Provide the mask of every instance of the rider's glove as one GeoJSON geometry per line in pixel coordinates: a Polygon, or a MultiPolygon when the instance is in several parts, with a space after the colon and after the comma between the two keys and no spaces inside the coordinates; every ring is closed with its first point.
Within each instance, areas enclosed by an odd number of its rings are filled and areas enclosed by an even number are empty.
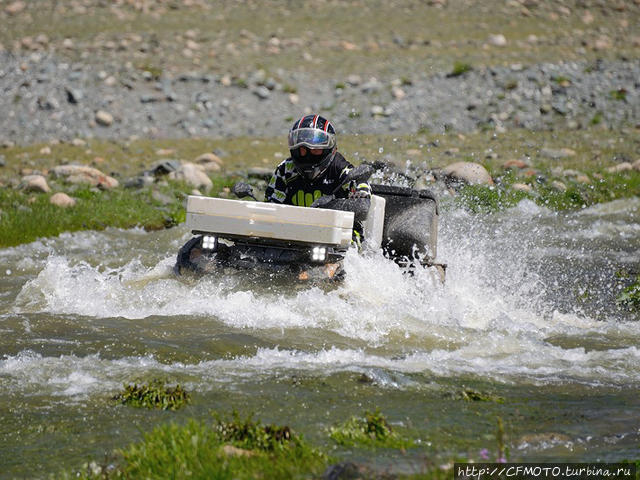
{"type": "Polygon", "coordinates": [[[351,191],[349,194],[349,198],[352,199],[363,198],[367,198],[369,197],[369,193],[363,190],[354,190],[356,191],[351,191]]]}

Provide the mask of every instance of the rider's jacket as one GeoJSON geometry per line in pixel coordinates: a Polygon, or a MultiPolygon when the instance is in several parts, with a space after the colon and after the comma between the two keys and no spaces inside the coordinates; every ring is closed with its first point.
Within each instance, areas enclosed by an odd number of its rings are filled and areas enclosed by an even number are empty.
{"type": "Polygon", "coordinates": [[[358,185],[350,185],[349,182],[344,183],[344,178],[353,167],[340,153],[336,152],[333,160],[323,175],[313,181],[308,180],[297,172],[292,158],[286,159],[277,166],[265,192],[265,201],[267,202],[309,207],[317,199],[324,195],[329,195],[335,192],[336,198],[346,198],[355,191],[359,194],[370,195],[371,191],[369,183],[362,183],[358,185]]]}

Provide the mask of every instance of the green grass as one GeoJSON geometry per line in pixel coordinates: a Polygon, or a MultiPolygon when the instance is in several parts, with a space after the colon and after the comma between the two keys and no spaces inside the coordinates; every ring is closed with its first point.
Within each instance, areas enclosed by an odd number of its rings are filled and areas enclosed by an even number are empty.
{"type": "Polygon", "coordinates": [[[489,213],[502,210],[516,206],[522,199],[529,199],[541,206],[557,211],[578,209],[621,198],[627,198],[640,195],[640,172],[625,172],[618,174],[603,174],[603,179],[589,184],[584,184],[562,178],[568,188],[562,191],[554,187],[552,183],[553,177],[547,178],[543,184],[533,181],[528,182],[533,186],[533,192],[524,192],[512,189],[515,178],[508,174],[503,178],[501,183],[495,186],[475,185],[467,185],[460,188],[460,193],[453,201],[454,206],[467,209],[474,213],[489,213]]]}
{"type": "Polygon", "coordinates": [[[460,195],[455,198],[455,206],[459,208],[465,208],[474,213],[489,213],[515,206],[522,200],[526,198],[533,198],[529,194],[522,192],[495,186],[473,185],[462,186],[460,191],[460,195]]]}
{"type": "Polygon", "coordinates": [[[621,89],[614,90],[610,92],[611,97],[616,100],[621,101],[625,101],[626,99],[627,91],[623,88],[619,88],[621,89]]]}
{"type": "Polygon", "coordinates": [[[10,189],[0,189],[0,208],[2,212],[0,219],[0,247],[7,247],[30,242],[42,237],[56,236],[63,232],[71,232],[81,230],[101,230],[107,227],[129,228],[141,226],[149,230],[161,229],[175,225],[183,221],[185,217],[181,192],[190,191],[183,185],[174,185],[175,189],[166,187],[169,195],[173,195],[174,202],[168,205],[162,205],[152,198],[150,189],[137,191],[120,188],[110,191],[99,191],[84,187],[68,193],[78,201],[74,207],[62,208],[52,205],[49,201],[51,194],[32,194],[10,189]]]}
{"type": "Polygon", "coordinates": [[[458,62],[455,62],[452,70],[449,75],[449,76],[454,77],[460,76],[464,74],[473,70],[473,67],[468,63],[462,62],[456,61],[458,62]]]}
{"type": "Polygon", "coordinates": [[[146,384],[130,384],[124,386],[124,390],[113,398],[122,404],[142,408],[169,410],[176,410],[184,406],[190,402],[190,394],[179,385],[172,387],[166,386],[164,382],[160,380],[154,380],[146,384]]]}
{"type": "Polygon", "coordinates": [[[489,402],[504,403],[504,398],[497,396],[490,393],[484,392],[470,388],[464,388],[458,392],[456,396],[466,401],[477,402],[489,402]]]}
{"type": "Polygon", "coordinates": [[[352,417],[342,424],[329,428],[329,436],[338,444],[344,446],[364,446],[374,448],[382,447],[389,448],[398,448],[402,449],[411,447],[416,444],[412,441],[403,437],[393,429],[386,419],[377,408],[375,412],[366,411],[363,417],[352,417]]]}
{"type": "Polygon", "coordinates": [[[640,311],[640,275],[638,275],[633,283],[622,290],[621,294],[617,298],[617,302],[622,305],[626,306],[634,310],[640,311]]]}
{"type": "Polygon", "coordinates": [[[320,475],[329,461],[329,457],[321,451],[312,447],[300,436],[282,426],[265,426],[251,418],[241,419],[235,414],[231,420],[217,419],[213,426],[190,419],[185,425],[170,423],[156,428],[145,435],[142,441],[131,445],[117,453],[115,463],[101,465],[95,462],[88,464],[79,472],[66,476],[87,479],[140,479],[144,478],[163,479],[254,479],[258,478],[271,479],[306,478],[320,475]]]}

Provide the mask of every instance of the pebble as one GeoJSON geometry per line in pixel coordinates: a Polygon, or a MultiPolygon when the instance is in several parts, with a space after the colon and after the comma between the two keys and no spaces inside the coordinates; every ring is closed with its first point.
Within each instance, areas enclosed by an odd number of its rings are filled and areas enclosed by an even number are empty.
{"type": "Polygon", "coordinates": [[[506,37],[502,34],[494,34],[490,35],[488,40],[491,45],[499,47],[503,47],[507,46],[507,41],[506,37]]]}
{"type": "Polygon", "coordinates": [[[108,77],[104,79],[104,84],[111,87],[116,85],[117,83],[117,81],[115,77],[113,76],[108,76],[108,77]]]}
{"type": "Polygon", "coordinates": [[[374,116],[380,116],[384,115],[385,110],[383,109],[385,108],[379,105],[375,105],[371,107],[371,115],[374,116]]]}
{"type": "Polygon", "coordinates": [[[398,87],[393,87],[392,90],[392,94],[395,99],[399,100],[403,99],[406,95],[406,93],[402,88],[398,87]]]}
{"type": "Polygon", "coordinates": [[[95,120],[98,124],[103,126],[108,127],[112,125],[114,120],[112,114],[102,110],[100,110],[96,112],[95,116],[95,120]]]}
{"type": "Polygon", "coordinates": [[[75,199],[62,192],[58,192],[51,196],[50,200],[49,200],[51,204],[64,208],[73,207],[77,203],[75,199]]]}
{"type": "Polygon", "coordinates": [[[269,98],[271,94],[270,90],[265,86],[260,86],[256,88],[255,88],[253,92],[256,96],[262,100],[265,100],[269,98]]]}
{"type": "Polygon", "coordinates": [[[363,93],[368,94],[375,93],[381,90],[382,88],[382,84],[374,77],[373,76],[370,80],[363,84],[360,88],[362,92],[363,93]]]}
{"type": "Polygon", "coordinates": [[[347,76],[346,82],[348,85],[353,86],[359,86],[362,82],[361,76],[354,74],[347,76]]]}
{"type": "MultiPolygon", "coordinates": [[[[41,55],[36,65],[28,54],[0,52],[0,90],[11,92],[20,84],[22,101],[15,103],[13,94],[0,96],[0,110],[11,115],[0,115],[0,142],[11,140],[26,144],[48,141],[52,136],[67,141],[73,138],[124,138],[133,134],[146,138],[153,134],[169,134],[173,137],[214,135],[221,138],[244,132],[266,137],[283,135],[282,122],[255,122],[255,118],[272,118],[274,111],[283,118],[295,118],[304,112],[331,107],[331,121],[341,132],[378,134],[396,130],[401,133],[411,134],[422,128],[435,132],[447,124],[456,131],[469,132],[484,128],[487,124],[498,132],[517,127],[532,130],[551,130],[555,125],[584,127],[597,111],[602,111],[607,127],[613,128],[625,124],[640,124],[637,111],[638,91],[633,86],[640,76],[640,65],[634,61],[603,60],[587,74],[581,74],[591,65],[586,62],[560,62],[553,64],[495,66],[490,69],[475,68],[463,76],[447,78],[445,74],[406,72],[411,81],[375,81],[365,74],[348,76],[328,82],[320,82],[299,73],[287,83],[300,86],[300,93],[281,92],[273,78],[283,78],[282,73],[257,74],[264,77],[264,86],[234,78],[228,72],[213,76],[200,72],[185,76],[190,81],[180,82],[181,72],[165,72],[160,74],[162,99],[141,105],[140,98],[147,99],[153,85],[142,81],[142,73],[134,68],[105,62],[100,73],[81,63],[64,63],[51,56],[41,55]],[[41,96],[53,109],[35,112],[39,122],[33,122],[33,106],[41,96]],[[197,94],[209,98],[202,110],[189,109],[188,105],[197,94]],[[109,128],[94,117],[97,111],[111,112],[109,128]],[[626,87],[626,101],[616,100],[608,93],[626,87]],[[569,87],[561,87],[553,78],[572,78],[569,87]],[[335,99],[336,82],[344,85],[342,97],[335,99]],[[113,87],[107,87],[104,82],[110,76],[119,79],[113,87]],[[369,115],[373,106],[383,107],[382,113],[377,108],[374,122],[369,115]],[[169,106],[166,101],[168,92],[175,103],[169,106]],[[270,95],[261,102],[256,102],[256,95],[265,96],[270,95]],[[503,88],[508,84],[515,86],[511,91],[503,88]],[[45,100],[57,97],[58,104],[45,100]],[[358,95],[361,89],[371,95],[358,95]],[[388,108],[382,103],[391,100],[388,108]],[[553,112],[562,112],[563,119],[553,112]],[[268,80],[274,91],[266,86],[268,80]]],[[[63,38],[49,40],[50,46],[61,46],[63,38]]],[[[30,45],[40,45],[34,32],[30,45]]],[[[202,39],[200,52],[209,48],[202,39]]],[[[279,35],[283,50],[288,43],[279,35]]],[[[405,37],[404,42],[410,46],[414,40],[405,37]]]]}
{"type": "Polygon", "coordinates": [[[65,87],[65,91],[67,96],[67,101],[71,104],[78,105],[83,98],[84,96],[83,91],[78,89],[70,87],[65,87]]]}
{"type": "Polygon", "coordinates": [[[527,193],[531,193],[533,190],[531,186],[527,184],[519,183],[515,183],[512,185],[512,189],[518,191],[526,192],[527,193]]]}
{"type": "Polygon", "coordinates": [[[556,180],[551,183],[552,188],[556,189],[555,190],[563,192],[567,190],[567,188],[566,184],[560,181],[559,181],[556,180]]]}
{"type": "Polygon", "coordinates": [[[591,184],[592,182],[590,178],[586,175],[584,174],[580,174],[575,177],[576,182],[583,184],[591,184]]]}

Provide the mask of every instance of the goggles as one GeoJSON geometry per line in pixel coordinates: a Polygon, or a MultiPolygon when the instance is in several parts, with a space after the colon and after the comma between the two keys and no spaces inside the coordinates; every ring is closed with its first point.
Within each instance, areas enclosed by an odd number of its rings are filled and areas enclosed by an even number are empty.
{"type": "Polygon", "coordinates": [[[322,149],[333,148],[336,142],[334,134],[319,129],[309,128],[301,128],[289,132],[288,142],[290,150],[303,146],[313,149],[317,148],[322,149]]]}

